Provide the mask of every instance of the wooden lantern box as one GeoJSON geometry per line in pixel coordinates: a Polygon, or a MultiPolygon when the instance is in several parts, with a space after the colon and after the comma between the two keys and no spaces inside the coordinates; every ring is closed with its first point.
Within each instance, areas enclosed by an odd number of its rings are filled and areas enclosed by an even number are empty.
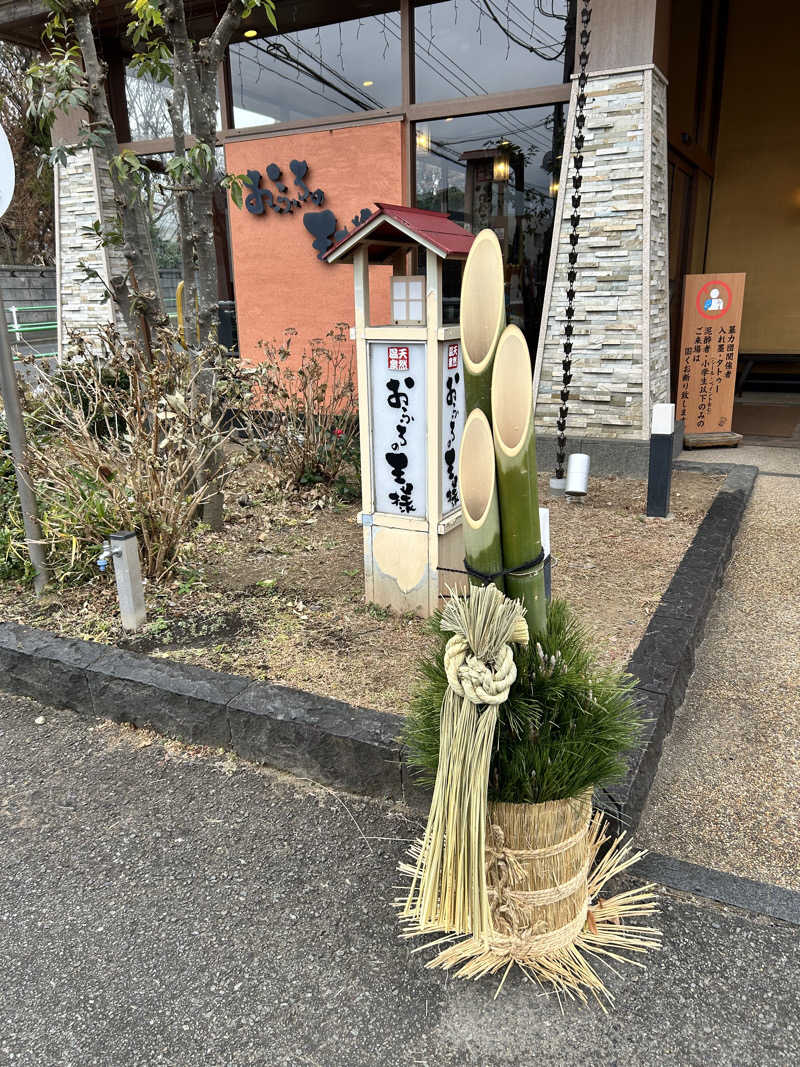
{"type": "Polygon", "coordinates": [[[445,325],[443,314],[443,274],[445,261],[465,261],[474,237],[442,213],[379,203],[375,212],[325,255],[329,262],[352,262],[354,271],[355,315],[361,456],[362,508],[359,516],[364,536],[365,595],[368,602],[427,617],[435,611],[446,588],[463,586],[463,542],[457,480],[459,448],[465,418],[464,375],[458,324],[445,325]],[[391,323],[375,325],[370,318],[369,267],[374,264],[391,265],[391,323]],[[424,250],[425,275],[414,270],[424,250]]]}

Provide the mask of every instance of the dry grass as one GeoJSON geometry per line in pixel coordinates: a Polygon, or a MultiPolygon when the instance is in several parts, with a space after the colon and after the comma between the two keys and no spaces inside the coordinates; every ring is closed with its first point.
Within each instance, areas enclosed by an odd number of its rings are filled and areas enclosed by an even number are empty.
{"type": "MultiPolygon", "coordinates": [[[[431,641],[423,620],[393,616],[363,602],[362,533],[356,522],[357,504],[337,504],[318,493],[290,494],[267,466],[258,465],[241,474],[228,490],[229,516],[222,534],[198,531],[185,550],[176,576],[167,582],[147,585],[148,628],[131,638],[120,628],[112,576],[97,577],[85,585],[58,591],[40,601],[14,582],[0,585],[0,617],[53,631],[319,692],[360,705],[402,713],[408,701],[409,670],[431,641]]],[[[665,587],[692,538],[721,481],[720,477],[680,472],[673,481],[673,521],[644,519],[645,483],[619,479],[593,479],[585,504],[549,500],[554,557],[553,588],[558,595],[567,598],[608,648],[611,659],[624,663],[638,642],[665,587]]],[[[541,484],[542,504],[548,503],[545,477],[541,484]]]]}

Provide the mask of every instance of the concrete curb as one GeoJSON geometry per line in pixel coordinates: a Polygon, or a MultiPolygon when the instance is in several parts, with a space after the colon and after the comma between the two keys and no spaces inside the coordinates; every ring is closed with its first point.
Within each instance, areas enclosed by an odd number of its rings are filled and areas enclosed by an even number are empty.
{"type": "Polygon", "coordinates": [[[650,852],[637,863],[630,875],[637,880],[654,882],[662,886],[709,899],[759,915],[765,915],[800,927],[800,892],[672,858],[662,854],[650,852]]]}
{"type": "MultiPolygon", "coordinates": [[[[427,804],[427,793],[416,785],[397,737],[401,724],[399,717],[305,692],[84,641],[61,638],[44,631],[12,623],[0,624],[0,689],[50,705],[155,730],[183,741],[229,749],[247,759],[353,792],[401,800],[420,810],[427,804]]],[[[645,743],[633,756],[627,782],[605,794],[623,823],[636,825],[656,770],[662,745],[694,664],[694,653],[757,474],[756,467],[733,467],[724,482],[663,597],[627,669],[639,678],[638,690],[649,721],[645,743]]]]}

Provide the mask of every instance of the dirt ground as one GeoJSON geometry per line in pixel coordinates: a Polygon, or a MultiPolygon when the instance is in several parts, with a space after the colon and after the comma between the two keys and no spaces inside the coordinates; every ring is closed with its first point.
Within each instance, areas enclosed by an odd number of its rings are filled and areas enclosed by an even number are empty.
{"type": "MultiPolygon", "coordinates": [[[[404,713],[418,660],[432,640],[424,620],[395,615],[363,601],[362,532],[356,521],[358,506],[328,499],[317,491],[288,494],[264,466],[247,470],[228,491],[228,518],[221,534],[198,530],[171,579],[146,586],[148,622],[143,632],[128,636],[119,625],[113,574],[100,575],[83,585],[56,591],[37,601],[29,589],[14,583],[0,584],[0,617],[56,632],[318,692],[362,706],[404,713]]],[[[722,480],[718,476],[676,471],[672,495],[673,518],[664,521],[644,517],[645,483],[626,479],[592,479],[586,501],[576,505],[562,498],[548,499],[547,478],[540,480],[540,503],[550,505],[554,595],[568,599],[614,662],[626,663],[722,480]]]]}

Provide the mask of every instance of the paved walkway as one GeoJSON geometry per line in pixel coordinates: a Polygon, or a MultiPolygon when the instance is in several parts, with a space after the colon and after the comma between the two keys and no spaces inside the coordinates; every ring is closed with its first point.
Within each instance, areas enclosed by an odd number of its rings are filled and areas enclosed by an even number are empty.
{"type": "Polygon", "coordinates": [[[709,618],[685,700],[665,745],[657,776],[641,821],[639,837],[645,845],[674,857],[794,889],[800,889],[800,562],[800,478],[787,475],[800,475],[800,450],[742,446],[738,449],[683,453],[682,458],[702,461],[755,462],[763,472],[783,472],[787,477],[759,474],[723,584],[709,618]]]}
{"type": "Polygon", "coordinates": [[[660,920],[666,944],[643,971],[627,967],[621,977],[609,976],[619,1007],[612,1016],[546,999],[518,979],[510,979],[496,1003],[493,982],[465,984],[426,969],[398,938],[390,905],[398,857],[418,827],[398,808],[325,790],[212,753],[194,753],[145,733],[92,723],[0,695],[0,1063],[30,1067],[296,1065],[316,1067],[475,1067],[539,1064],[556,1067],[764,1066],[794,1064],[800,1037],[800,969],[796,928],[696,899],[663,895],[660,920]]]}

